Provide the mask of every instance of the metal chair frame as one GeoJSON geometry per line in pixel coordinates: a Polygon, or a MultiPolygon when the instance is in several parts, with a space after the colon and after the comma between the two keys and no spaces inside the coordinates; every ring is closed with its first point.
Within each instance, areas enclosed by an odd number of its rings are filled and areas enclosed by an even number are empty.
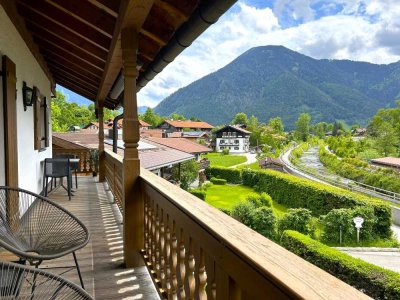
{"type": "Polygon", "coordinates": [[[20,262],[28,261],[30,265],[38,267],[43,261],[55,259],[72,253],[82,288],[84,285],[75,251],[84,247],[88,242],[90,238],[89,232],[85,225],[78,219],[64,208],[49,199],[31,192],[21,189],[0,186],[0,246],[20,257],[20,262]],[[17,207],[15,203],[19,203],[17,207]]]}
{"type": "MultiPolygon", "coordinates": [[[[79,167],[79,165],[77,164],[70,164],[70,169],[74,171],[75,175],[75,184],[76,188],[78,188],[78,184],[77,175],[79,167]]],[[[73,154],[59,154],[55,155],[55,158],[61,158],[72,159],[77,158],[77,156],[73,154]]]]}
{"type": "MultiPolygon", "coordinates": [[[[46,158],[45,161],[44,169],[43,174],[43,184],[44,194],[46,198],[48,194],[48,178],[52,178],[51,185],[51,189],[53,185],[53,179],[57,180],[58,177],[60,180],[60,184],[68,193],[69,200],[71,200],[72,192],[71,185],[72,187],[72,176],[70,166],[70,162],[69,158],[46,158]],[[57,173],[51,174],[47,173],[47,169],[49,164],[65,164],[65,173],[57,173]],[[62,179],[67,176],[67,187],[63,186],[62,179]]],[[[56,181],[55,184],[56,186],[56,181]]]]}

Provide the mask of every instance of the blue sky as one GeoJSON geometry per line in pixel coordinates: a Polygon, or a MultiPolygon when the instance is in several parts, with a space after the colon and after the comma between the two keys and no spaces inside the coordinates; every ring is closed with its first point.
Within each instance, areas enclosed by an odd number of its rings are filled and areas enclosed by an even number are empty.
{"type": "MultiPolygon", "coordinates": [[[[167,67],[138,94],[138,105],[144,105],[153,107],[163,99],[177,90],[206,75],[219,69],[233,60],[238,56],[253,47],[267,45],[281,45],[315,58],[347,59],[377,63],[390,63],[400,60],[400,0],[283,0],[239,0],[234,6],[167,67]]],[[[84,98],[63,88],[68,100],[83,103],[84,98]]]]}

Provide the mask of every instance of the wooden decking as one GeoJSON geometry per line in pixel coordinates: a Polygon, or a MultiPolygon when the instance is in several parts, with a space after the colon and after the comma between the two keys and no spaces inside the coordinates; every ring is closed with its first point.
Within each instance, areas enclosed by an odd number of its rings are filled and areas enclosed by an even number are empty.
{"type": "MultiPolygon", "coordinates": [[[[86,290],[97,299],[160,299],[155,289],[151,278],[146,268],[142,267],[127,269],[123,267],[123,247],[121,217],[117,205],[112,203],[111,194],[105,190],[105,186],[101,183],[96,182],[93,177],[78,177],[79,188],[70,202],[64,189],[58,188],[49,195],[51,199],[65,207],[82,221],[90,231],[91,237],[90,241],[86,247],[77,252],[77,257],[82,273],[86,290]]],[[[70,255],[56,260],[43,263],[41,267],[48,267],[50,272],[60,274],[64,269],[54,267],[74,265],[73,257],[70,255]]],[[[75,269],[61,275],[79,285],[79,279],[75,269]]],[[[0,258],[9,260],[13,257],[3,252],[0,258]]]]}

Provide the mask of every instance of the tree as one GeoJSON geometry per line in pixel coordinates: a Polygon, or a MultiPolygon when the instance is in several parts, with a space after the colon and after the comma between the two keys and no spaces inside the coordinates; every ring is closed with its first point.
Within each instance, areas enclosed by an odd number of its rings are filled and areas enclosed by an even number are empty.
{"type": "Polygon", "coordinates": [[[193,183],[196,179],[198,175],[199,169],[199,164],[194,160],[191,160],[184,162],[179,165],[175,165],[172,169],[173,179],[180,182],[180,187],[185,190],[189,190],[188,189],[191,183],[193,183]]]}
{"type": "Polygon", "coordinates": [[[231,122],[231,124],[242,124],[247,125],[248,123],[248,119],[247,115],[243,112],[238,112],[240,113],[237,113],[231,122]]]}
{"type": "Polygon", "coordinates": [[[142,120],[151,125],[154,127],[158,126],[162,121],[162,119],[158,114],[154,113],[154,112],[152,108],[148,108],[145,113],[141,116],[142,120]]]}
{"type": "Polygon", "coordinates": [[[309,136],[310,126],[310,121],[311,119],[308,113],[302,113],[296,122],[296,126],[295,137],[300,140],[304,141],[308,141],[307,140],[309,136]]]}
{"type": "Polygon", "coordinates": [[[176,113],[173,113],[168,117],[173,120],[178,120],[185,121],[186,119],[184,116],[176,113]]]}
{"type": "Polygon", "coordinates": [[[388,122],[384,122],[380,124],[380,125],[377,129],[377,136],[375,140],[375,144],[378,150],[379,151],[385,156],[387,156],[395,150],[396,139],[395,130],[388,122]]]}
{"type": "Polygon", "coordinates": [[[341,122],[335,121],[333,127],[332,135],[335,136],[339,136],[339,135],[343,134],[344,130],[343,125],[341,122]]]}
{"type": "Polygon", "coordinates": [[[268,127],[269,126],[276,132],[280,133],[284,131],[284,126],[280,117],[274,117],[276,118],[271,118],[268,123],[268,127]]]}

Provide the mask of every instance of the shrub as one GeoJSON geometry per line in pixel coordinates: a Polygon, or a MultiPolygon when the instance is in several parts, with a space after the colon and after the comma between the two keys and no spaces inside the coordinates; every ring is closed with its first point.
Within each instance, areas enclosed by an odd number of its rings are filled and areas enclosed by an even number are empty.
{"type": "Polygon", "coordinates": [[[241,175],[241,170],[232,168],[218,167],[210,167],[205,170],[207,177],[210,178],[214,177],[219,178],[225,179],[227,182],[237,184],[241,183],[242,180],[241,175]]]}
{"type": "Polygon", "coordinates": [[[219,185],[226,185],[227,181],[224,179],[213,177],[211,179],[210,177],[210,181],[212,184],[219,185]]]}
{"type": "Polygon", "coordinates": [[[289,250],[331,274],[365,293],[375,299],[400,299],[400,274],[368,263],[360,259],[354,258],[346,254],[327,246],[304,235],[295,231],[285,231],[281,241],[283,246],[289,250]]]}
{"type": "Polygon", "coordinates": [[[271,170],[263,170],[259,171],[243,170],[243,182],[250,186],[258,185],[258,191],[266,192],[276,201],[288,207],[297,208],[307,208],[316,216],[327,215],[332,209],[347,208],[352,208],[360,206],[369,206],[373,208],[376,219],[373,232],[378,236],[383,238],[387,238],[391,236],[391,209],[388,204],[376,198],[373,198],[316,182],[271,170]]]}
{"type": "Polygon", "coordinates": [[[231,212],[231,216],[233,217],[245,225],[251,228],[253,216],[252,215],[254,209],[254,205],[251,203],[247,201],[242,201],[234,206],[231,212]]]}
{"type": "Polygon", "coordinates": [[[289,209],[287,213],[281,219],[278,224],[278,229],[281,233],[284,231],[289,229],[298,231],[305,234],[313,234],[314,229],[311,223],[312,217],[311,213],[308,209],[302,208],[295,209],[289,209]]]}
{"type": "Polygon", "coordinates": [[[190,193],[195,196],[201,199],[201,200],[205,200],[206,198],[206,191],[201,189],[193,189],[189,190],[190,193]]]}
{"type": "Polygon", "coordinates": [[[251,215],[252,219],[252,223],[250,227],[259,233],[269,238],[273,238],[275,237],[276,227],[276,222],[277,220],[273,212],[272,208],[264,206],[259,207],[253,210],[251,215]]]}
{"type": "Polygon", "coordinates": [[[324,242],[340,243],[340,230],[342,233],[342,242],[345,243],[354,239],[355,229],[352,225],[352,214],[350,209],[333,209],[324,217],[322,222],[324,226],[324,231],[321,237],[324,242]]]}
{"type": "Polygon", "coordinates": [[[230,152],[228,148],[224,148],[221,153],[223,155],[229,155],[230,152]]]}
{"type": "Polygon", "coordinates": [[[268,207],[272,207],[272,199],[268,194],[264,193],[259,194],[253,193],[255,194],[249,194],[251,195],[247,196],[246,200],[250,202],[257,208],[264,206],[268,207]]]}

